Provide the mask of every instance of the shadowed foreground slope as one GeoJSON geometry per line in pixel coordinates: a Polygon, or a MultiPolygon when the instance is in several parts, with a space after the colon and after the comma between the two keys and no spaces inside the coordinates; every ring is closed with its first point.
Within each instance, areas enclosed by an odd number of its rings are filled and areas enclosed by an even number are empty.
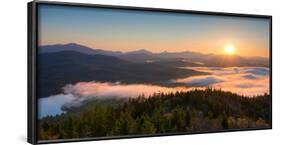
{"type": "Polygon", "coordinates": [[[80,138],[123,135],[146,134],[171,133],[182,132],[207,131],[212,131],[226,129],[236,129],[263,128],[271,126],[271,119],[270,114],[271,110],[271,96],[267,94],[250,98],[237,95],[230,92],[225,92],[220,90],[208,89],[203,90],[196,90],[185,92],[181,92],[166,94],[157,93],[147,98],[141,96],[137,98],[124,101],[117,100],[110,103],[102,103],[108,101],[102,101],[95,103],[96,100],[87,103],[87,105],[76,108],[64,114],[53,117],[45,117],[39,121],[39,140],[59,139],[80,138]]]}

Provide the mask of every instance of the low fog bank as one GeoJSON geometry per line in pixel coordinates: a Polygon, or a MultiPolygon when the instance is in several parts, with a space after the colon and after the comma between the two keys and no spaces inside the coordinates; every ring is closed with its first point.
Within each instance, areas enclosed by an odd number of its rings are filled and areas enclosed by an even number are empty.
{"type": "Polygon", "coordinates": [[[227,68],[219,67],[190,67],[187,69],[193,69],[198,71],[207,72],[211,75],[195,76],[172,80],[168,83],[178,83],[183,85],[180,87],[164,87],[155,85],[145,84],[123,84],[119,82],[114,83],[106,82],[98,82],[94,81],[90,82],[81,82],[74,84],[69,84],[63,87],[63,93],[39,99],[39,118],[49,115],[54,115],[63,113],[62,107],[65,106],[71,107],[72,106],[79,106],[85,101],[92,99],[112,99],[110,98],[119,99],[134,98],[140,96],[148,97],[156,93],[170,93],[178,91],[188,91],[194,89],[203,89],[207,87],[211,87],[217,89],[221,89],[225,91],[230,91],[237,94],[246,96],[251,97],[264,94],[265,93],[269,93],[269,69],[261,67],[231,67],[227,68]]]}
{"type": "Polygon", "coordinates": [[[264,67],[209,67],[188,67],[188,69],[191,69],[199,71],[211,73],[209,74],[211,75],[195,76],[185,78],[177,79],[172,80],[172,82],[177,83],[182,83],[183,85],[190,86],[206,87],[207,86],[218,89],[221,89],[225,91],[230,91],[237,94],[246,96],[251,97],[259,95],[266,93],[269,93],[269,69],[264,67]]]}

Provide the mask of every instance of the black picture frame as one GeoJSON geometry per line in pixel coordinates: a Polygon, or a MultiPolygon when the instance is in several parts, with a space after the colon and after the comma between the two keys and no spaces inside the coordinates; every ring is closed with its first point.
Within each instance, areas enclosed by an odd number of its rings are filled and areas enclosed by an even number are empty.
{"type": "MultiPolygon", "coordinates": [[[[71,6],[79,7],[102,8],[110,9],[131,10],[143,11],[158,12],[180,13],[189,14],[198,14],[218,16],[240,17],[253,18],[259,18],[268,19],[270,23],[269,37],[270,47],[269,69],[270,75],[270,94],[271,100],[270,104],[272,105],[272,16],[268,15],[244,14],[233,13],[217,12],[196,11],[190,10],[167,9],[159,8],[137,7],[128,6],[106,5],[96,4],[74,3],[65,2],[43,1],[32,1],[27,4],[28,10],[28,47],[28,101],[28,126],[28,142],[32,144],[58,143],[70,142],[89,141],[99,140],[118,139],[148,137],[168,136],[175,135],[200,134],[205,133],[231,132],[236,131],[244,131],[257,130],[272,129],[272,125],[269,127],[261,128],[239,129],[218,130],[214,131],[201,131],[189,133],[184,132],[182,133],[169,133],[149,135],[140,135],[124,136],[108,137],[86,138],[72,139],[62,140],[58,140],[38,141],[37,138],[37,116],[38,107],[37,100],[37,79],[38,70],[37,63],[38,57],[37,59],[38,37],[38,17],[37,13],[38,9],[38,5],[48,5],[71,6]]],[[[272,121],[272,107],[270,109],[271,112],[270,117],[272,121]]]]}

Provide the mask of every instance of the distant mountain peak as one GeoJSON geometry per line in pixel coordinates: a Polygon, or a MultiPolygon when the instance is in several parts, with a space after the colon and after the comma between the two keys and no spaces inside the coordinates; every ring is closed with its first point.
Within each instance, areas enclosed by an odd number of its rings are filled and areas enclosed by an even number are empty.
{"type": "Polygon", "coordinates": [[[87,54],[94,54],[95,52],[95,50],[89,47],[85,46],[75,43],[69,43],[65,44],[58,44],[48,45],[40,46],[39,49],[39,53],[52,53],[64,51],[74,51],[87,54]]]}
{"type": "Polygon", "coordinates": [[[151,54],[153,53],[145,49],[139,49],[139,50],[127,52],[130,54],[151,54]]]}
{"type": "Polygon", "coordinates": [[[88,46],[84,46],[76,43],[65,43],[67,44],[63,44],[61,45],[70,46],[81,46],[86,47],[88,46]]]}
{"type": "Polygon", "coordinates": [[[66,43],[65,45],[81,45],[74,42],[70,43],[66,43]]]}
{"type": "Polygon", "coordinates": [[[76,43],[64,43],[66,44],[61,43],[57,43],[55,44],[51,44],[39,46],[42,48],[47,47],[59,47],[57,46],[64,47],[68,47],[73,46],[71,47],[76,46],[88,48],[90,47],[87,47],[87,46],[76,43]]]}
{"type": "Polygon", "coordinates": [[[160,52],[159,54],[167,54],[171,52],[169,52],[165,50],[165,51],[160,52]]]}
{"type": "Polygon", "coordinates": [[[76,43],[72,42],[70,43],[59,43],[44,45],[43,45],[39,47],[44,47],[57,46],[79,46],[86,47],[88,46],[83,46],[83,45],[76,43]]]}
{"type": "Polygon", "coordinates": [[[76,43],[73,42],[71,43],[62,44],[62,45],[72,47],[82,47],[92,49],[94,50],[94,48],[86,46],[87,45],[83,45],[76,43]]]}

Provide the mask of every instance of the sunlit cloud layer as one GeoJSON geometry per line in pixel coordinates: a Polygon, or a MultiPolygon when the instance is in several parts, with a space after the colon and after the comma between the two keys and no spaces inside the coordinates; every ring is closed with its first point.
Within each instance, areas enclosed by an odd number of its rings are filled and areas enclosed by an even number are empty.
{"type": "Polygon", "coordinates": [[[80,83],[66,85],[63,89],[65,93],[61,94],[55,95],[44,98],[39,99],[39,119],[48,115],[54,115],[63,113],[62,107],[66,107],[79,106],[85,101],[92,99],[105,99],[112,98],[116,99],[133,98],[140,96],[147,97],[156,93],[169,93],[179,91],[186,91],[194,88],[179,87],[171,88],[158,86],[154,85],[138,84],[132,84],[128,85],[126,84],[103,82],[105,83],[98,82],[92,81],[94,82],[78,82],[80,83]]]}
{"type": "Polygon", "coordinates": [[[106,82],[98,82],[94,81],[90,82],[79,82],[75,84],[70,84],[66,85],[63,89],[63,93],[39,99],[39,118],[49,115],[61,114],[64,111],[60,108],[67,106],[80,106],[84,101],[92,99],[104,99],[113,98],[118,99],[130,98],[128,97],[134,98],[140,96],[148,97],[156,93],[169,93],[179,91],[187,91],[195,89],[203,89],[207,87],[210,87],[243,95],[250,97],[261,95],[265,93],[269,93],[269,69],[262,67],[231,67],[227,68],[217,67],[190,67],[187,69],[193,69],[199,71],[211,73],[208,75],[196,76],[185,78],[171,80],[169,83],[178,83],[182,84],[182,87],[174,87],[172,88],[154,85],[144,84],[122,84],[118,82],[114,83],[106,82]]]}
{"type": "Polygon", "coordinates": [[[110,98],[126,98],[130,97],[133,98],[137,97],[141,95],[142,96],[147,97],[156,93],[167,93],[179,91],[188,90],[187,88],[179,87],[172,88],[157,86],[158,85],[140,84],[125,84],[105,82],[104,83],[98,82],[92,81],[94,82],[80,82],[74,85],[71,84],[67,85],[63,88],[65,93],[67,94],[71,94],[78,97],[83,97],[110,98]]]}
{"type": "Polygon", "coordinates": [[[187,69],[191,69],[210,73],[210,75],[198,76],[191,77],[172,80],[172,82],[182,83],[187,85],[190,86],[208,86],[214,88],[221,89],[225,91],[230,91],[241,95],[252,96],[260,95],[265,93],[269,93],[269,70],[268,68],[260,67],[231,67],[227,68],[217,67],[190,67],[187,69]]]}

